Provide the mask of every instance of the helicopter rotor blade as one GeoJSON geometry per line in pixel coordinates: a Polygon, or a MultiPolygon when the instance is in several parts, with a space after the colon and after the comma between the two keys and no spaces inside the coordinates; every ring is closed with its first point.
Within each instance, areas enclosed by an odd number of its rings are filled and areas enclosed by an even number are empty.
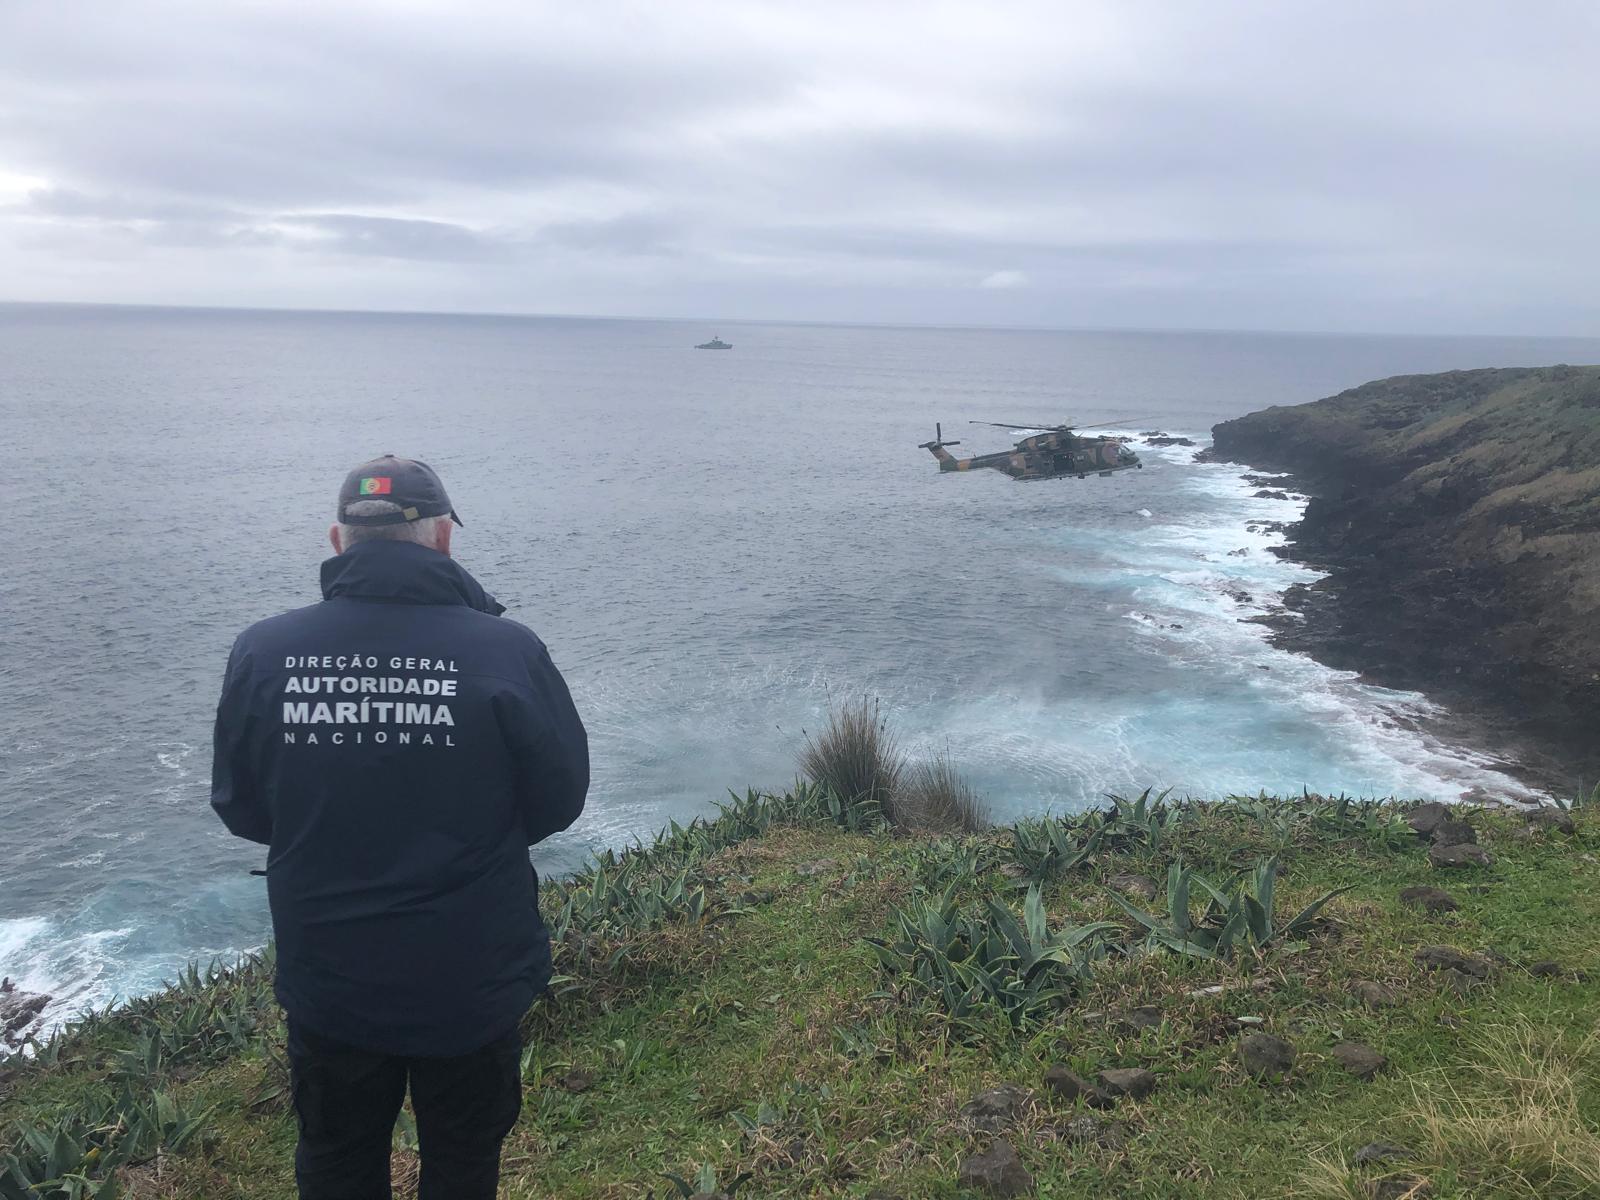
{"type": "Polygon", "coordinates": [[[1075,428],[1091,429],[1112,426],[1131,425],[1147,420],[1143,418],[1125,417],[1089,424],[1079,425],[1075,428]]]}
{"type": "Polygon", "coordinates": [[[1056,431],[1079,429],[1091,429],[1135,424],[1146,419],[1135,417],[1123,417],[1092,423],[1071,423],[1049,424],[1037,422],[1020,422],[1016,423],[987,421],[970,421],[971,424],[986,425],[1015,430],[1026,429],[1038,429],[1056,431]]]}
{"type": "Polygon", "coordinates": [[[969,424],[986,425],[1015,430],[1020,429],[1043,429],[1048,430],[1070,428],[1070,426],[1052,425],[1034,422],[1022,422],[1018,423],[1006,422],[980,421],[974,420],[969,424]]]}

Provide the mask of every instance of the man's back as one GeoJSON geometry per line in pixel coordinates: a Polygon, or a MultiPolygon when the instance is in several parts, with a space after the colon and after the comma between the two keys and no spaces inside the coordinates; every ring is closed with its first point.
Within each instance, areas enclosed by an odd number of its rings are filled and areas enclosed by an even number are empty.
{"type": "Polygon", "coordinates": [[[448,1055],[466,1052],[514,1025],[550,975],[548,940],[537,910],[537,883],[526,847],[571,823],[581,810],[588,781],[587,740],[564,683],[537,636],[508,619],[468,574],[442,553],[403,540],[360,542],[323,565],[324,602],[261,622],[237,639],[218,716],[213,804],[234,833],[271,845],[266,873],[277,941],[279,997],[291,1019],[324,1036],[393,1055],[448,1055]]]}

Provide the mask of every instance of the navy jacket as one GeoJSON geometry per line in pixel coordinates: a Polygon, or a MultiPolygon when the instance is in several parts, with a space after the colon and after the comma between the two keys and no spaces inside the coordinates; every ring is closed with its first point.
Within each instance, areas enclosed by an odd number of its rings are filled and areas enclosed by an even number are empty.
{"type": "Polygon", "coordinates": [[[291,1019],[328,1038],[385,1054],[448,1056],[470,1052],[511,1029],[550,979],[550,951],[527,847],[572,824],[582,810],[589,779],[587,737],[564,682],[538,637],[516,622],[452,559],[415,543],[362,542],[322,565],[323,602],[260,622],[239,635],[231,654],[215,727],[212,805],[233,834],[268,845],[267,884],[277,946],[277,996],[291,1019]]]}

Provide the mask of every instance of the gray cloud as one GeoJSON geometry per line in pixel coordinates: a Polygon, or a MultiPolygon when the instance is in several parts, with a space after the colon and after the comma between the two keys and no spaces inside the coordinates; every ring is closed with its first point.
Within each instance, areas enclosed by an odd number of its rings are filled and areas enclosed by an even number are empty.
{"type": "Polygon", "coordinates": [[[192,221],[213,222],[244,219],[242,214],[212,205],[169,199],[131,198],[123,196],[94,195],[63,187],[39,187],[28,192],[25,199],[15,205],[13,210],[33,216],[77,219],[126,221],[133,220],[171,222],[192,221]]]}
{"type": "Polygon", "coordinates": [[[448,222],[339,214],[309,214],[278,217],[278,223],[313,235],[302,247],[320,252],[365,255],[388,258],[430,260],[453,262],[480,262],[500,258],[514,242],[448,222]]]}
{"type": "Polygon", "coordinates": [[[585,251],[607,252],[624,255],[654,255],[675,256],[684,252],[683,243],[688,233],[686,222],[663,215],[637,213],[600,220],[575,220],[550,223],[538,230],[538,239],[549,244],[585,251]]]}
{"type": "Polygon", "coordinates": [[[0,9],[0,257],[1,297],[428,308],[445,295],[453,306],[546,311],[1077,324],[1583,332],[1599,320],[1600,223],[1588,198],[1600,182],[1596,20],[1585,4],[1556,2],[1518,13],[1495,4],[1289,5],[1223,0],[1211,5],[1017,2],[1002,5],[689,3],[657,7],[506,2],[235,6],[140,0],[101,9],[93,25],[50,0],[16,0],[0,9]]]}

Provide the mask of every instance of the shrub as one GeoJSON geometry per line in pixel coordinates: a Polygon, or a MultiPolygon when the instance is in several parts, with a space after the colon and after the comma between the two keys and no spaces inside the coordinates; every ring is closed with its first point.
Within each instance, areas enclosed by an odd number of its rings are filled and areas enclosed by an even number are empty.
{"type": "Polygon", "coordinates": [[[945,832],[976,833],[988,827],[986,804],[955,767],[946,750],[931,760],[914,763],[904,772],[903,781],[894,806],[898,820],[903,825],[945,832]]]}
{"type": "Polygon", "coordinates": [[[896,810],[896,796],[904,769],[904,759],[886,719],[881,716],[878,703],[864,698],[830,708],[827,726],[819,735],[806,734],[806,742],[798,760],[801,771],[815,783],[829,791],[847,809],[868,805],[892,824],[900,824],[896,810]]]}

